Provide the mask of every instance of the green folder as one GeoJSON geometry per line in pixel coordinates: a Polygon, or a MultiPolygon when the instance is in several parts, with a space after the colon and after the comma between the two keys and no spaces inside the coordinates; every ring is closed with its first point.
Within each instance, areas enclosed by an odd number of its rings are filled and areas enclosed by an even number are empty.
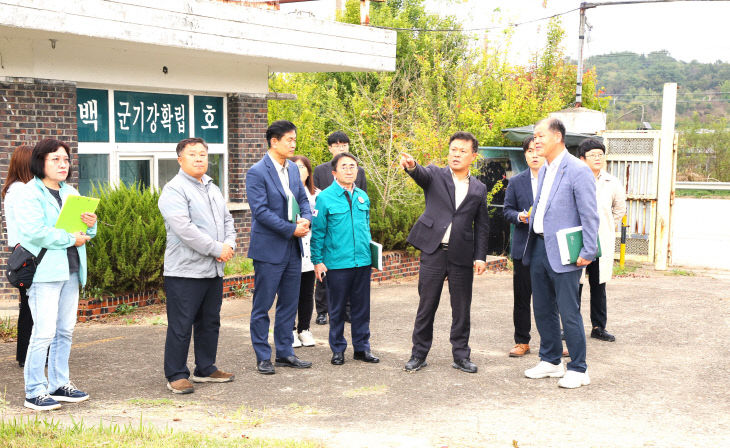
{"type": "Polygon", "coordinates": [[[376,242],[371,240],[370,242],[371,262],[371,266],[378,270],[383,270],[383,255],[382,244],[376,242]]]}
{"type": "MultiPolygon", "coordinates": [[[[582,226],[578,226],[559,230],[556,234],[562,265],[575,264],[582,248],[583,248],[583,237],[582,226]]],[[[598,239],[598,251],[596,258],[600,257],[602,254],[600,243],[598,239]]]]}
{"type": "Polygon", "coordinates": [[[292,194],[289,194],[287,198],[287,203],[288,217],[289,221],[296,224],[299,217],[300,217],[301,211],[298,203],[292,194]]]}
{"type": "Polygon", "coordinates": [[[88,230],[88,226],[81,220],[81,213],[94,213],[98,205],[100,200],[96,198],[81,196],[72,196],[67,197],[56,223],[55,228],[64,230],[70,233],[85,232],[88,230]]]}

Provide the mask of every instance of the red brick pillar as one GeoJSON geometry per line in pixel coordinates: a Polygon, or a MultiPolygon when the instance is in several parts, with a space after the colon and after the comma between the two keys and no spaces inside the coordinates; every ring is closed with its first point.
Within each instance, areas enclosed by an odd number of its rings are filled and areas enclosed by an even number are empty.
{"type": "MultiPolygon", "coordinates": [[[[246,203],[245,190],[245,176],[248,169],[262,157],[267,149],[265,135],[268,124],[268,107],[265,95],[259,94],[233,94],[228,96],[228,142],[229,160],[228,164],[229,176],[229,197],[231,202],[238,203],[246,203]]],[[[237,234],[237,254],[244,255],[248,252],[250,225],[250,211],[246,210],[232,210],[237,234]]]]}
{"type": "MultiPolygon", "coordinates": [[[[0,175],[4,184],[11,155],[15,147],[22,145],[34,145],[43,138],[54,138],[68,143],[72,150],[72,176],[68,181],[76,186],[78,178],[78,161],[76,156],[78,148],[76,113],[76,83],[52,80],[20,78],[5,78],[0,84],[0,175]]],[[[2,225],[2,234],[0,240],[0,266],[4,267],[9,253],[4,214],[3,212],[2,225]]],[[[0,275],[0,296],[16,296],[18,291],[5,282],[4,271],[0,275]]]]}

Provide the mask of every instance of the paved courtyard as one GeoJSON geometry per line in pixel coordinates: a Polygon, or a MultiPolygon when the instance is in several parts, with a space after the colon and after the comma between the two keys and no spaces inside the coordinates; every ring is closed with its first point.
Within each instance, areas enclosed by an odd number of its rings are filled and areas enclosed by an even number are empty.
{"type": "MultiPolygon", "coordinates": [[[[312,370],[277,369],[276,376],[257,375],[248,329],[250,299],[225,300],[217,365],[236,374],[235,383],[198,385],[193,395],[173,396],[166,390],[161,368],[165,334],[164,315],[150,315],[134,320],[117,318],[114,323],[87,323],[77,325],[71,362],[72,380],[93,397],[86,403],[65,406],[51,415],[60,420],[83,419],[87,423],[145,423],[182,430],[194,430],[226,437],[257,437],[317,440],[327,447],[605,447],[730,446],[730,278],[726,273],[700,272],[693,276],[668,275],[643,268],[630,277],[614,279],[608,286],[608,329],[618,337],[614,344],[588,339],[588,364],[592,385],[575,390],[559,390],[554,379],[529,380],[521,373],[536,363],[539,338],[533,324],[533,353],[517,359],[506,356],[512,342],[511,272],[488,273],[476,279],[472,316],[472,359],[479,367],[478,374],[468,374],[452,369],[448,333],[450,318],[447,295],[437,316],[434,345],[425,369],[409,375],[402,368],[410,353],[410,334],[418,300],[415,279],[374,286],[372,297],[372,346],[382,363],[369,365],[353,361],[349,347],[344,366],[332,366],[326,341],[327,327],[313,325],[317,347],[296,349],[301,358],[315,362],[312,370]]],[[[32,413],[22,407],[23,389],[22,371],[14,360],[15,343],[0,344],[0,392],[5,394],[0,410],[5,419],[32,413]]],[[[589,333],[589,302],[584,297],[583,317],[589,333]]]]}

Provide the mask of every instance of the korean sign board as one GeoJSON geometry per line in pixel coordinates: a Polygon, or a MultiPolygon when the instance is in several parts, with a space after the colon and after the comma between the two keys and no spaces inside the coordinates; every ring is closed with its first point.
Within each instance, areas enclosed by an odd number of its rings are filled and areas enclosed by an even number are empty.
{"type": "Polygon", "coordinates": [[[175,143],[184,138],[191,136],[201,137],[209,143],[223,143],[223,97],[193,96],[193,111],[190,111],[189,95],[183,95],[122,91],[113,91],[113,114],[110,118],[109,95],[107,90],[78,88],[77,93],[77,121],[79,142],[110,142],[109,128],[113,126],[116,143],[175,143]],[[191,121],[195,125],[192,135],[190,131],[191,121]]]}

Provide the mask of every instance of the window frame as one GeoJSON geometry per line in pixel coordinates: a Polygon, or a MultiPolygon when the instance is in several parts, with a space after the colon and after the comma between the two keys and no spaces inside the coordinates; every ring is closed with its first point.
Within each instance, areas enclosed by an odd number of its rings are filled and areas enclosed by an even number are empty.
{"type": "Polygon", "coordinates": [[[103,154],[108,155],[108,165],[109,185],[118,186],[120,181],[119,164],[121,160],[151,159],[151,188],[161,189],[164,185],[159,185],[159,160],[177,159],[176,149],[177,143],[117,143],[115,138],[114,115],[114,91],[119,90],[132,90],[137,92],[156,93],[165,93],[183,95],[188,96],[188,134],[192,136],[195,129],[194,97],[198,95],[223,97],[223,111],[223,143],[208,143],[209,154],[217,154],[222,155],[223,170],[219,187],[227,202],[229,198],[229,190],[228,186],[229,176],[228,164],[229,160],[228,147],[228,116],[226,96],[209,92],[184,92],[160,89],[153,90],[134,87],[124,87],[118,86],[114,88],[108,86],[88,85],[79,85],[78,88],[102,89],[108,92],[109,118],[109,142],[78,142],[78,153],[87,155],[96,154],[103,154]]]}

